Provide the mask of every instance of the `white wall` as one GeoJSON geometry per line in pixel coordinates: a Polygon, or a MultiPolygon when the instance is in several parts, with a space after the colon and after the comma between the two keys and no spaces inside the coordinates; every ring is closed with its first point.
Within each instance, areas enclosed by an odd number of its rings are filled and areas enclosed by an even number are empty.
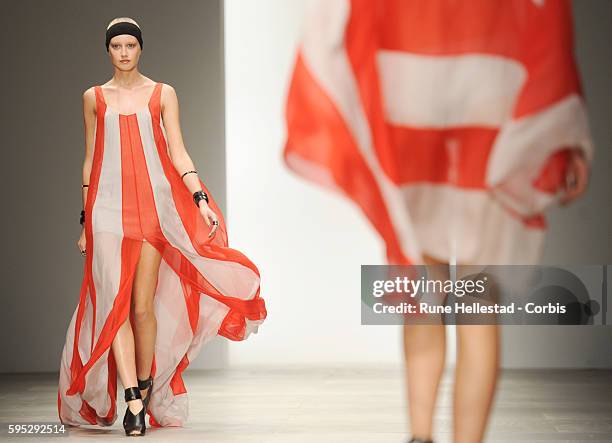
{"type": "Polygon", "coordinates": [[[398,326],[360,326],[360,264],[384,264],[383,246],[357,208],[342,196],[331,194],[289,172],[283,164],[281,155],[284,141],[284,106],[287,87],[293,64],[301,17],[308,2],[301,0],[260,0],[256,1],[226,0],[225,5],[225,24],[226,122],[228,228],[231,246],[240,249],[258,265],[262,276],[261,292],[268,306],[268,318],[257,334],[245,342],[230,344],[230,364],[306,364],[360,362],[400,362],[400,330],[398,326]]]}

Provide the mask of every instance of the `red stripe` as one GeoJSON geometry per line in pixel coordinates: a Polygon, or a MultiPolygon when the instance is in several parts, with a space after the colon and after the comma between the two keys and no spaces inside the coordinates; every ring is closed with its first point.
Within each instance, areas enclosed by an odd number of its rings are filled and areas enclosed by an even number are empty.
{"type": "Polygon", "coordinates": [[[62,424],[65,424],[62,419],[61,408],[61,398],[60,389],[58,386],[57,397],[57,401],[58,415],[62,424]]]}
{"type": "Polygon", "coordinates": [[[184,382],[181,375],[183,371],[187,368],[190,362],[186,354],[185,354],[177,366],[175,371],[170,381],[170,385],[175,396],[178,395],[183,394],[187,392],[184,382]]]}
{"type": "Polygon", "coordinates": [[[144,238],[141,225],[140,210],[142,196],[138,196],[139,192],[146,192],[143,185],[144,183],[139,175],[140,169],[142,165],[137,163],[135,156],[142,151],[142,147],[134,153],[133,144],[140,144],[140,135],[136,115],[119,115],[119,123],[121,151],[121,167],[122,171],[121,175],[122,185],[122,216],[123,236],[134,239],[140,239],[144,238]],[[140,182],[141,186],[137,186],[136,181],[140,182]]]}
{"type": "Polygon", "coordinates": [[[474,127],[461,127],[445,129],[426,129],[392,125],[388,123],[387,128],[391,142],[385,145],[389,150],[380,154],[381,164],[385,172],[394,183],[399,186],[407,184],[424,182],[435,183],[452,183],[457,187],[476,189],[487,189],[486,178],[487,165],[493,143],[498,133],[497,129],[474,127]],[[451,176],[451,164],[447,147],[450,142],[457,145],[457,176],[455,181],[451,176]]]}
{"type": "MultiPolygon", "coordinates": [[[[358,205],[384,240],[387,247],[387,258],[390,263],[403,264],[410,264],[410,260],[403,254],[388,212],[384,199],[373,175],[360,153],[352,134],[335,105],[319,85],[305,65],[302,54],[298,53],[286,103],[287,137],[283,154],[285,165],[293,170],[293,166],[288,159],[289,155],[299,157],[307,161],[315,163],[332,174],[334,181],[354,203],[358,205]]],[[[309,179],[317,179],[314,177],[305,177],[309,179]]],[[[294,169],[297,174],[303,173],[294,169]]]]}
{"type": "Polygon", "coordinates": [[[200,314],[200,295],[198,291],[194,289],[194,287],[185,283],[185,281],[181,280],[182,291],[185,303],[186,304],[189,317],[190,326],[193,333],[197,332],[198,321],[200,314]]]}
{"type": "Polygon", "coordinates": [[[230,310],[223,320],[222,324],[220,325],[219,332],[221,335],[229,339],[236,341],[242,340],[246,332],[246,322],[243,316],[234,310],[230,310]]]}
{"type": "Polygon", "coordinates": [[[534,187],[541,192],[552,194],[554,194],[563,189],[564,184],[570,157],[570,148],[562,148],[557,150],[551,155],[533,183],[534,187]]]}
{"type": "Polygon", "coordinates": [[[380,36],[380,48],[430,55],[453,55],[465,53],[486,53],[516,58],[520,55],[522,41],[516,38],[516,29],[520,22],[525,20],[528,13],[536,7],[527,0],[472,0],[465,2],[430,0],[389,0],[374,2],[369,0],[351,1],[355,11],[361,11],[367,6],[369,16],[375,19],[375,26],[372,30],[380,36]]]}
{"type": "MultiPolygon", "coordinates": [[[[389,135],[379,82],[376,56],[378,41],[372,38],[370,31],[376,18],[376,2],[360,0],[352,2],[350,16],[346,27],[345,42],[347,55],[358,85],[360,102],[367,117],[371,131],[373,147],[380,164],[384,162],[385,154],[391,152],[392,141],[389,135]]],[[[404,256],[393,225],[382,196],[379,190],[378,195],[380,202],[374,209],[377,213],[383,207],[383,223],[379,225],[379,230],[387,244],[387,255],[389,264],[412,264],[411,258],[404,256]]]]}
{"type": "Polygon", "coordinates": [[[582,89],[574,56],[573,27],[571,4],[568,0],[546,0],[540,8],[536,8],[533,18],[529,22],[524,34],[525,43],[522,52],[521,61],[527,69],[528,73],[527,81],[516,103],[513,116],[517,118],[533,114],[574,93],[582,95],[582,89]]]}
{"type": "Polygon", "coordinates": [[[113,352],[109,352],[107,362],[108,379],[107,382],[107,394],[111,400],[109,409],[107,414],[104,418],[104,422],[111,423],[112,420],[116,413],[116,408],[117,388],[117,367],[113,352]]]}

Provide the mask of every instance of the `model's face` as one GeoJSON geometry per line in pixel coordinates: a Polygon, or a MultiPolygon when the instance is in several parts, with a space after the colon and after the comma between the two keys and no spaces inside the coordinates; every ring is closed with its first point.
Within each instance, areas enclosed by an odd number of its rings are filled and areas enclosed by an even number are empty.
{"type": "Polygon", "coordinates": [[[141,49],[138,40],[132,35],[124,34],[126,35],[117,35],[110,40],[109,49],[109,54],[113,65],[118,69],[124,71],[128,71],[136,67],[141,53],[141,49]]]}

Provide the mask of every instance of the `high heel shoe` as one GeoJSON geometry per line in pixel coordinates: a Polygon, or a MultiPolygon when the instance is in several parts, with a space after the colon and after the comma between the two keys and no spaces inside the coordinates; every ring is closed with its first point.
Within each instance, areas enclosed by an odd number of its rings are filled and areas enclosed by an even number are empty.
{"type": "MultiPolygon", "coordinates": [[[[123,421],[123,426],[127,436],[144,436],[146,430],[145,415],[145,408],[143,403],[143,406],[139,412],[134,415],[130,409],[128,404],[123,421]]],[[[124,397],[126,402],[142,398],[140,391],[138,387],[129,387],[125,389],[124,397]]]]}
{"type": "Polygon", "coordinates": [[[430,439],[425,440],[413,437],[407,442],[410,443],[432,443],[434,442],[430,439]]]}
{"type": "Polygon", "coordinates": [[[150,376],[147,379],[143,380],[137,379],[138,383],[138,387],[141,391],[142,390],[148,389],[146,395],[143,400],[145,411],[145,413],[148,409],[148,405],[151,397],[151,395],[153,384],[153,378],[154,377],[150,376]]]}

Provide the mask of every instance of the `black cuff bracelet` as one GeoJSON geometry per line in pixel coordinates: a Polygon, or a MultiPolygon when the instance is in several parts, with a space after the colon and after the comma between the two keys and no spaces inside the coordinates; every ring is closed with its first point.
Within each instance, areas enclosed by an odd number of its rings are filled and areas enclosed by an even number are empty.
{"type": "Polygon", "coordinates": [[[206,201],[208,205],[209,199],[207,195],[204,191],[200,190],[199,191],[195,191],[193,194],[193,199],[195,204],[199,207],[199,202],[202,200],[206,200],[206,201]]]}
{"type": "Polygon", "coordinates": [[[84,225],[85,219],[85,210],[81,210],[80,217],[80,224],[83,225],[84,225]]]}

